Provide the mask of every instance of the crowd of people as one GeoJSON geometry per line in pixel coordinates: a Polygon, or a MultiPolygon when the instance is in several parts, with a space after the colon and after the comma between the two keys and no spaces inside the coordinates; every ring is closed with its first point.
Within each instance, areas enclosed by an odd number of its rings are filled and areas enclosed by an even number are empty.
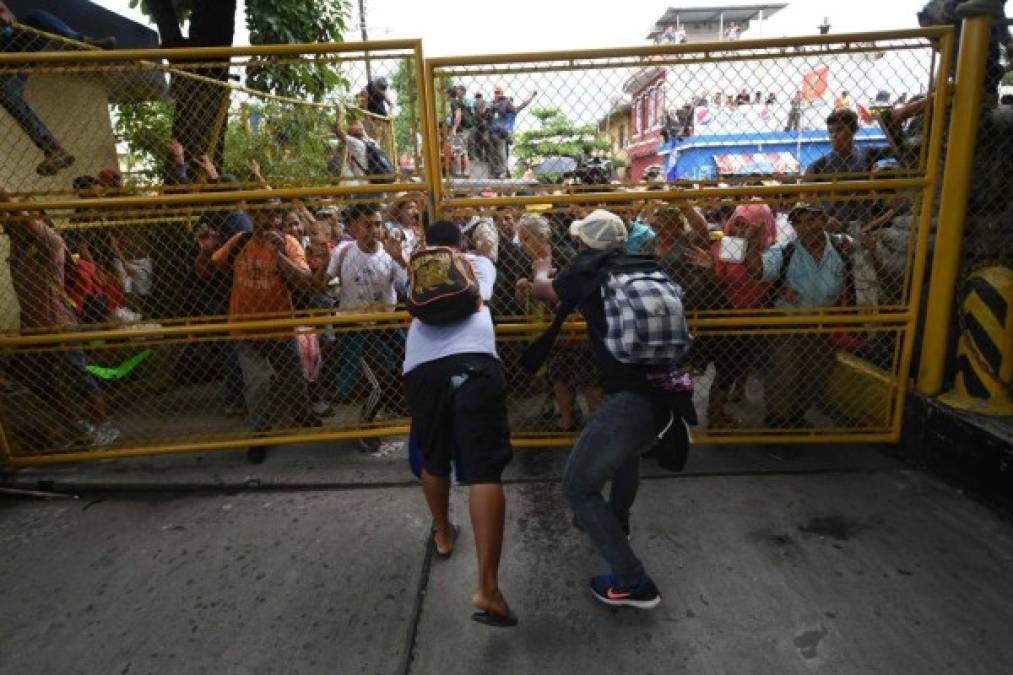
{"type": "MultiPolygon", "coordinates": [[[[630,201],[621,210],[629,235],[624,244],[627,254],[654,254],[688,292],[686,303],[692,310],[819,307],[847,302],[870,305],[899,303],[909,243],[908,206],[903,198],[885,202],[829,200],[817,209],[789,212],[776,203],[672,205],[650,198],[650,192],[630,192],[630,201]],[[819,240],[825,230],[834,234],[835,247],[822,258],[805,243],[819,240]],[[755,240],[760,262],[730,254],[730,247],[755,240]],[[812,240],[794,233],[814,219],[821,221],[812,240]],[[842,300],[845,285],[852,296],[842,300]]],[[[404,301],[409,255],[425,244],[424,195],[403,192],[387,206],[361,199],[310,210],[306,204],[271,200],[250,204],[240,202],[204,213],[195,226],[191,287],[197,314],[235,318],[286,316],[296,312],[364,313],[389,311],[404,301]]],[[[382,412],[404,412],[396,367],[404,348],[401,332],[342,325],[340,330],[291,332],[282,340],[249,340],[241,333],[223,347],[223,409],[228,415],[248,415],[251,430],[264,431],[284,425],[317,426],[340,404],[364,398],[359,421],[369,424],[382,412]]],[[[32,237],[14,242],[12,260],[34,260],[34,276],[18,266],[15,287],[22,305],[22,329],[134,320],[153,315],[153,296],[167,270],[154,263],[153,245],[130,228],[84,227],[59,234],[42,218],[33,220],[32,237]],[[63,295],[53,296],[54,280],[59,280],[74,312],[69,312],[63,295]],[[36,295],[60,302],[33,303],[36,295]]],[[[469,244],[497,267],[497,279],[488,305],[497,319],[552,316],[553,307],[537,297],[530,267],[535,251],[548,250],[563,265],[578,254],[567,228],[591,208],[516,209],[502,207],[480,210],[459,221],[469,244]]],[[[759,339],[703,339],[693,357],[698,370],[715,367],[708,397],[708,423],[721,427],[736,424],[726,404],[742,397],[749,377],[763,372],[763,361],[823,353],[810,344],[763,345],[759,339]]],[[[601,389],[589,366],[593,357],[586,343],[562,341],[538,379],[546,396],[544,415],[558,431],[575,431],[601,401],[601,389]]],[[[893,145],[861,151],[853,145],[858,119],[851,109],[837,110],[826,120],[833,150],[809,166],[809,174],[868,173],[883,157],[916,158],[900,131],[905,120],[920,115],[927,102],[923,98],[896,109],[883,121],[893,145]]],[[[240,182],[236,176],[222,175],[205,154],[188,163],[181,144],[173,139],[167,148],[167,182],[188,185],[202,180],[224,187],[240,182]]],[[[807,405],[778,403],[791,395],[776,388],[767,392],[768,423],[782,428],[800,424],[807,405]]],[[[123,178],[111,169],[73,179],[74,187],[83,198],[119,189],[123,178]]],[[[98,412],[83,424],[68,418],[69,428],[84,432],[71,442],[108,444],[117,434],[98,412]]],[[[516,367],[517,349],[504,349],[510,382],[531,387],[516,367]]],[[[337,128],[349,153],[354,153],[360,122],[337,128]]],[[[249,165],[249,182],[270,189],[255,160],[249,165]]],[[[788,389],[818,391],[822,388],[811,378],[788,389]]],[[[92,398],[102,398],[97,384],[88,388],[92,398]]],[[[250,452],[255,462],[264,459],[263,449],[250,452]]],[[[780,376],[776,381],[783,390],[791,378],[780,376]]],[[[82,371],[76,379],[86,383],[91,377],[82,371]]],[[[888,353],[887,346],[861,346],[888,353]]]]}
{"type": "Polygon", "coordinates": [[[440,122],[441,157],[444,163],[443,170],[446,175],[466,178],[471,176],[471,163],[476,160],[487,163],[489,176],[493,178],[509,178],[509,156],[517,115],[531,104],[538,92],[532,92],[529,97],[518,103],[513,98],[506,95],[503,85],[495,85],[492,100],[487,100],[481,92],[475,92],[473,97],[468,97],[466,88],[462,84],[447,88],[446,94],[449,104],[448,117],[440,122]]]}
{"type": "MultiPolygon", "coordinates": [[[[670,24],[656,37],[656,44],[685,44],[688,40],[687,32],[683,24],[675,25],[670,24]]],[[[728,41],[740,40],[744,28],[736,22],[731,22],[726,26],[724,26],[720,32],[721,39],[728,41]]]]}

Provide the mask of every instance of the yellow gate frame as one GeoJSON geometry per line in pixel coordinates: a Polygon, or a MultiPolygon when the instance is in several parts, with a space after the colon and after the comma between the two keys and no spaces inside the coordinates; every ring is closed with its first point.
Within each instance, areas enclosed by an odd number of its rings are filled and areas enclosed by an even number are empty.
{"type": "MultiPolygon", "coordinates": [[[[804,324],[815,332],[864,326],[903,333],[887,431],[848,431],[700,435],[696,441],[711,443],[780,442],[895,442],[899,439],[924,279],[930,227],[942,151],[942,124],[950,98],[948,76],[953,60],[953,31],[949,27],[914,30],[708,44],[655,46],[620,49],[454,57],[423,60],[421,40],[396,40],[361,43],[261,46],[241,48],[206,48],[32,53],[31,63],[122,61],[126,59],[211,58],[404,49],[414,52],[422,118],[422,152],[428,166],[422,183],[405,183],[287,188],[267,192],[255,189],[225,193],[163,194],[155,196],[107,196],[86,200],[88,208],[117,208],[158,205],[190,206],[277,197],[282,199],[412,190],[428,192],[437,208],[469,208],[504,205],[597,203],[629,200],[629,193],[594,193],[525,197],[459,198],[445,196],[441,180],[434,83],[441,68],[466,65],[500,65],[535,60],[563,60],[699,53],[710,59],[714,51],[726,53],[761,48],[865,43],[891,39],[922,38],[937,41],[939,54],[924,175],[900,178],[754,187],[708,187],[692,192],[669,190],[652,191],[651,197],[675,202],[697,198],[797,195],[876,190],[920,190],[922,208],[906,305],[876,314],[861,314],[850,308],[829,308],[801,318],[759,314],[750,317],[716,316],[695,318],[691,327],[703,331],[737,331],[746,326],[772,332],[804,324]]],[[[404,434],[408,429],[402,425],[230,439],[19,456],[14,456],[4,429],[0,426],[0,465],[25,466],[94,459],[217,450],[255,446],[404,434]]],[[[183,324],[136,331],[102,330],[0,337],[0,347],[48,347],[104,339],[114,341],[142,337],[169,342],[245,329],[309,326],[373,320],[405,320],[403,312],[183,324]]],[[[957,74],[972,74],[983,64],[987,42],[988,20],[966,20],[957,74]]],[[[954,98],[949,147],[973,146],[974,123],[981,100],[961,95],[954,98]]],[[[0,205],[0,212],[16,210],[73,209],[85,205],[79,198],[0,205]]],[[[943,207],[959,210],[967,194],[944,179],[943,207]]],[[[538,437],[516,438],[517,446],[569,445],[573,436],[538,437]]],[[[947,178],[965,171],[969,164],[964,154],[952,155],[946,167],[947,178]]],[[[499,325],[498,334],[532,333],[545,327],[538,324],[499,325]]],[[[0,65],[29,60],[18,54],[0,54],[0,65]]],[[[940,241],[944,241],[944,226],[940,226],[940,241]]],[[[943,218],[957,218],[948,212],[943,218]]]]}

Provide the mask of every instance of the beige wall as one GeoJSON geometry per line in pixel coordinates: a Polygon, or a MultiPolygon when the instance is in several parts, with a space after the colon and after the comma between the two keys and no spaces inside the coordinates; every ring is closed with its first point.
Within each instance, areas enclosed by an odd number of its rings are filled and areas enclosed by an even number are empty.
{"type": "MultiPolygon", "coordinates": [[[[95,175],[102,168],[117,167],[117,159],[109,112],[107,91],[100,83],[88,77],[55,75],[32,75],[26,83],[25,98],[66,150],[76,157],[76,163],[53,177],[40,177],[34,169],[43,158],[42,154],[28,138],[5,110],[0,109],[0,186],[11,192],[32,192],[70,189],[73,178],[83,174],[95,175]]],[[[8,261],[9,245],[6,236],[0,236],[0,330],[9,331],[17,328],[19,308],[11,286],[8,261]]]]}

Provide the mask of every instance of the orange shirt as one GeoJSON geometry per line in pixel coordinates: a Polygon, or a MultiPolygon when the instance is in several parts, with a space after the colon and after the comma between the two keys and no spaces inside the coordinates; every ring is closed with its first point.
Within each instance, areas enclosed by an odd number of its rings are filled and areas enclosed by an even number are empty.
{"type": "MultiPolygon", "coordinates": [[[[255,236],[250,236],[236,257],[232,267],[233,277],[229,312],[231,316],[270,313],[290,313],[293,309],[291,292],[279,267],[272,247],[255,236]]],[[[303,248],[294,237],[285,235],[285,254],[295,265],[308,270],[303,248]]],[[[212,263],[223,271],[229,271],[229,253],[243,234],[235,235],[213,254],[212,263]]]]}

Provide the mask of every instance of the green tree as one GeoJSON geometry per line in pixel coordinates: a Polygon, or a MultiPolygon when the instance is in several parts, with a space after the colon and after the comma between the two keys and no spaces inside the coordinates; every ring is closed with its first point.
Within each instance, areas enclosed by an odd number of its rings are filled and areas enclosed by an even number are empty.
{"type": "MultiPolygon", "coordinates": [[[[349,0],[310,0],[277,2],[279,0],[246,0],[246,20],[251,44],[273,44],[341,42],[349,16],[349,0]]],[[[250,87],[284,96],[306,98],[319,101],[339,87],[346,90],[349,85],[342,77],[336,64],[310,60],[305,64],[272,64],[267,59],[252,59],[247,69],[247,83],[250,87]]]]}
{"type": "Polygon", "coordinates": [[[539,129],[515,133],[512,154],[521,161],[529,162],[534,165],[550,157],[563,156],[579,159],[600,155],[608,151],[610,145],[608,140],[599,136],[595,124],[577,126],[557,108],[536,108],[530,112],[539,122],[539,129]]]}
{"type": "MultiPolygon", "coordinates": [[[[303,42],[340,42],[349,14],[348,0],[246,0],[246,20],[252,43],[303,42]]],[[[227,120],[231,97],[227,87],[175,74],[170,85],[172,104],[172,136],[181,141],[190,159],[209,150],[215,163],[222,164],[226,133],[222,126],[227,120]]],[[[210,46],[231,46],[234,40],[236,0],[131,0],[131,7],[140,7],[156,24],[163,47],[210,46]],[[188,24],[188,35],[184,36],[182,30],[188,24]]],[[[260,62],[251,64],[248,81],[251,87],[274,93],[319,100],[344,83],[334,66],[308,60],[304,63],[282,65],[260,62]]],[[[192,73],[223,82],[229,79],[228,60],[202,60],[207,66],[191,69],[192,73]]],[[[176,60],[173,64],[185,66],[185,60],[176,60]]]]}
{"type": "MultiPolygon", "coordinates": [[[[250,160],[258,160],[265,175],[277,181],[313,179],[319,177],[332,151],[330,144],[333,126],[333,114],[330,110],[275,102],[254,100],[244,102],[230,114],[224,141],[223,159],[219,166],[222,173],[230,173],[246,180],[250,160]]],[[[117,106],[114,127],[115,139],[130,149],[131,163],[157,168],[164,155],[167,142],[171,137],[173,110],[170,101],[151,101],[140,104],[117,106]]]]}
{"type": "Polygon", "coordinates": [[[137,166],[156,167],[165,155],[168,141],[172,137],[173,109],[171,101],[158,99],[136,103],[113,105],[113,130],[116,141],[126,146],[129,156],[128,165],[137,166]]]}
{"type": "Polygon", "coordinates": [[[391,86],[395,91],[397,99],[397,106],[394,124],[394,129],[396,144],[398,148],[405,151],[416,146],[416,134],[421,126],[416,103],[418,99],[418,86],[416,72],[413,61],[403,58],[391,79],[391,86]]]}
{"type": "Polygon", "coordinates": [[[223,171],[234,174],[245,180],[250,160],[258,160],[264,174],[277,181],[314,179],[319,177],[332,151],[329,142],[332,137],[333,117],[332,111],[306,106],[295,106],[269,101],[244,103],[228,128],[225,144],[223,171]]]}

